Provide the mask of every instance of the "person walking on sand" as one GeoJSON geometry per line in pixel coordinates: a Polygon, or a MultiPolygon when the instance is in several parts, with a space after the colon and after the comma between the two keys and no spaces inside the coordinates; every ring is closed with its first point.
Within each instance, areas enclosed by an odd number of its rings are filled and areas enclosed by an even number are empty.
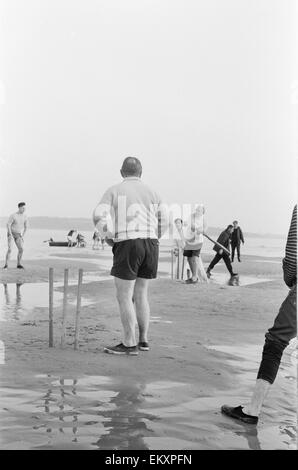
{"type": "Polygon", "coordinates": [[[145,351],[149,350],[148,336],[150,312],[148,297],[149,280],[156,278],[157,273],[159,250],[159,240],[168,228],[168,212],[159,195],[141,181],[142,169],[141,163],[137,158],[127,157],[123,162],[120,172],[123,178],[122,182],[109,188],[104,194],[93,213],[93,222],[106,242],[113,247],[113,266],[110,273],[114,278],[117,298],[123,330],[123,339],[121,343],[114,346],[105,347],[104,351],[111,354],[126,355],[137,355],[139,350],[145,351]],[[139,339],[137,347],[135,328],[137,322],[139,332],[139,339]]]}
{"type": "Polygon", "coordinates": [[[185,243],[183,255],[187,258],[190,269],[192,274],[190,278],[185,281],[186,284],[195,284],[199,282],[199,268],[200,270],[200,279],[202,276],[202,268],[205,273],[202,263],[200,261],[200,255],[204,240],[203,235],[207,229],[207,224],[205,214],[205,208],[203,204],[199,204],[191,215],[186,228],[184,237],[185,243]]]}
{"type": "Polygon", "coordinates": [[[240,249],[241,241],[244,245],[244,238],[243,233],[239,225],[237,220],[233,221],[233,231],[230,238],[231,238],[231,262],[235,261],[234,260],[235,250],[237,250],[237,254],[238,262],[241,262],[240,255],[240,249]]]}
{"type": "Polygon", "coordinates": [[[98,229],[94,229],[96,230],[94,231],[92,239],[93,239],[93,244],[92,248],[93,250],[97,249],[98,251],[99,247],[100,235],[98,229]]]}
{"type": "Polygon", "coordinates": [[[76,242],[75,242],[77,230],[73,230],[73,229],[69,231],[67,235],[68,247],[72,247],[74,246],[76,242]]]}
{"type": "Polygon", "coordinates": [[[18,211],[14,213],[9,217],[7,225],[7,235],[8,249],[6,255],[4,269],[8,269],[8,263],[10,259],[12,248],[12,242],[14,241],[16,245],[18,250],[17,261],[17,269],[24,269],[21,263],[23,254],[24,238],[26,232],[28,227],[28,220],[26,214],[25,215],[26,206],[25,202],[20,202],[18,205],[18,211]]]}
{"type": "MultiPolygon", "coordinates": [[[[215,244],[213,250],[217,252],[206,271],[208,277],[210,278],[212,269],[222,258],[224,262],[232,278],[233,277],[237,276],[237,273],[234,273],[232,267],[230,259],[229,254],[224,251],[219,245],[215,244]]],[[[217,240],[218,244],[219,243],[229,251],[230,240],[230,236],[233,230],[233,225],[229,225],[220,235],[217,240]]]]}
{"type": "Polygon", "coordinates": [[[105,248],[105,238],[101,238],[101,242],[102,250],[106,249],[105,248]]]}
{"type": "Polygon", "coordinates": [[[230,417],[249,424],[257,424],[262,407],[266,397],[277,375],[284,349],[288,346],[290,340],[297,336],[297,321],[296,312],[297,290],[297,205],[295,205],[293,212],[285,250],[285,256],[283,260],[283,275],[285,284],[289,287],[290,291],[282,304],[276,317],[273,326],[269,329],[265,335],[265,343],[263,349],[262,358],[258,372],[255,387],[250,402],[244,406],[231,407],[227,405],[223,405],[221,409],[222,413],[230,417]]]}

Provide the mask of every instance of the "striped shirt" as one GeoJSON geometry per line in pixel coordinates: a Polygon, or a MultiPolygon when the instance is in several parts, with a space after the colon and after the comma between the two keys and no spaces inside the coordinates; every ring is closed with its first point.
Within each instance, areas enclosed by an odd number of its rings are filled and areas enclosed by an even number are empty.
{"type": "Polygon", "coordinates": [[[283,260],[283,266],[284,280],[288,287],[292,287],[297,281],[297,205],[294,206],[293,212],[285,250],[285,257],[283,260]]]}

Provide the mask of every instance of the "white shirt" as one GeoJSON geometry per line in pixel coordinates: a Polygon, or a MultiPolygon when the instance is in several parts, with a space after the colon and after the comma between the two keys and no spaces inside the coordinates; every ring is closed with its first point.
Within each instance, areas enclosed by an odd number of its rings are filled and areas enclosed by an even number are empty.
{"type": "Polygon", "coordinates": [[[25,225],[26,223],[27,225],[27,215],[24,213],[21,214],[21,213],[16,212],[10,216],[8,220],[8,224],[10,227],[12,232],[18,233],[22,233],[24,231],[25,225]]]}
{"type": "Polygon", "coordinates": [[[204,241],[203,232],[207,231],[207,226],[206,219],[204,215],[205,214],[199,215],[195,213],[192,214],[187,222],[187,225],[184,234],[186,244],[185,247],[186,250],[195,250],[200,248],[204,241]]]}
{"type": "Polygon", "coordinates": [[[122,182],[109,188],[104,194],[93,213],[93,219],[99,231],[102,238],[108,237],[112,239],[116,242],[130,239],[143,238],[158,238],[158,218],[160,215],[160,219],[161,234],[163,234],[168,225],[168,213],[158,194],[142,182],[139,177],[126,177],[122,182]]]}

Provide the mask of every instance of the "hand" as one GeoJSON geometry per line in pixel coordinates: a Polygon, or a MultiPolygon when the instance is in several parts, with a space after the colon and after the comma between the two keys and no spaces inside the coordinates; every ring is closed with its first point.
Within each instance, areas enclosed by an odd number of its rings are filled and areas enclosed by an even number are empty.
{"type": "Polygon", "coordinates": [[[114,241],[113,240],[108,238],[107,236],[105,239],[105,240],[108,245],[112,247],[114,246],[114,241]]]}

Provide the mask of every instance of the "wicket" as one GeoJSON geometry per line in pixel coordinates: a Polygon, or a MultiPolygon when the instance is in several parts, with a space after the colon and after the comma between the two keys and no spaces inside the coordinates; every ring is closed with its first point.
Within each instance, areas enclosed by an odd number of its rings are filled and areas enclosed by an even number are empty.
{"type": "MultiPolygon", "coordinates": [[[[54,347],[54,316],[53,312],[54,286],[54,269],[49,267],[49,347],[54,347]]],[[[66,330],[67,308],[68,285],[69,273],[69,269],[65,269],[64,272],[63,302],[63,308],[61,330],[60,344],[62,348],[66,345],[66,330]]],[[[79,327],[80,323],[81,303],[81,295],[83,275],[83,269],[79,269],[78,274],[77,297],[75,323],[74,348],[76,351],[79,345],[79,327]]]]}
{"type": "Polygon", "coordinates": [[[171,252],[171,279],[182,280],[183,280],[184,276],[185,262],[185,258],[183,255],[183,251],[179,249],[177,250],[172,249],[171,252]],[[175,268],[175,278],[174,275],[174,266],[175,268]]]}

